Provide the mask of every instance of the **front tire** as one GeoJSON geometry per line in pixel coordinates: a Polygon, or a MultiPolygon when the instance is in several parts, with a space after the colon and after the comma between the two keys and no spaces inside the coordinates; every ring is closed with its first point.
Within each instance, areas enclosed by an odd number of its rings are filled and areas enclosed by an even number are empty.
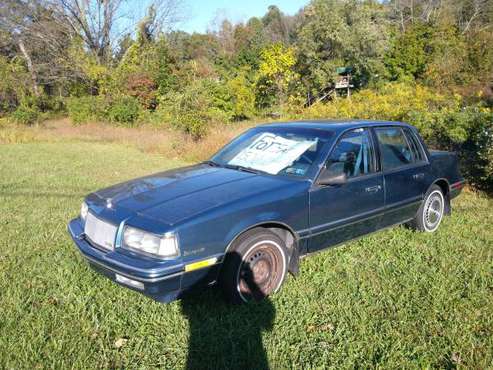
{"type": "Polygon", "coordinates": [[[440,187],[436,185],[432,185],[428,191],[423,202],[418,211],[414,219],[409,224],[413,229],[424,232],[435,232],[438,228],[442,220],[445,210],[445,198],[440,187]]]}
{"type": "Polygon", "coordinates": [[[239,237],[232,246],[231,250],[227,253],[221,273],[220,280],[220,284],[227,299],[231,302],[237,304],[245,303],[252,300],[259,301],[277,291],[282,284],[286,275],[288,263],[287,258],[287,252],[284,241],[269,230],[258,228],[249,231],[239,237]]]}

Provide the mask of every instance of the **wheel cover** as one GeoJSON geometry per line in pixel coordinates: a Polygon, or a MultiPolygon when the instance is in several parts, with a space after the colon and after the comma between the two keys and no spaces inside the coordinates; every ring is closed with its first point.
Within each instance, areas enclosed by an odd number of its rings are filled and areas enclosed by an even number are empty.
{"type": "Polygon", "coordinates": [[[279,246],[275,243],[271,241],[264,241],[258,243],[247,252],[243,259],[238,272],[238,291],[244,301],[253,299],[260,300],[271,293],[277,290],[284,276],[284,257],[279,246]]]}
{"type": "Polygon", "coordinates": [[[426,201],[424,209],[424,216],[423,214],[425,228],[429,231],[433,231],[437,229],[440,223],[443,216],[444,207],[444,203],[442,194],[438,191],[433,191],[429,196],[426,201]]]}

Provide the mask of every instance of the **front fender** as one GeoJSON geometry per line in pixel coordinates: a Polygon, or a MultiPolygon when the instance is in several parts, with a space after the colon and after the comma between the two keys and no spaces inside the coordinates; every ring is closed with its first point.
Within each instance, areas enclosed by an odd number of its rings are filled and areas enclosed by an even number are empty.
{"type": "Polygon", "coordinates": [[[184,262],[189,258],[200,258],[215,254],[225,253],[236,237],[250,228],[264,224],[276,224],[290,230],[296,236],[296,231],[306,229],[308,225],[308,193],[303,189],[295,189],[291,188],[289,192],[265,194],[251,199],[247,202],[232,204],[217,210],[213,213],[205,214],[201,218],[197,218],[179,228],[178,233],[183,250],[184,262]],[[282,195],[282,199],[277,198],[282,195]]]}
{"type": "Polygon", "coordinates": [[[227,246],[225,252],[227,252],[234,241],[242,234],[248,230],[257,227],[268,224],[278,225],[281,227],[288,228],[292,232],[297,240],[297,235],[293,228],[280,220],[282,216],[277,212],[266,212],[261,214],[256,215],[250,219],[245,219],[235,225],[228,233],[225,238],[225,243],[227,246]]]}

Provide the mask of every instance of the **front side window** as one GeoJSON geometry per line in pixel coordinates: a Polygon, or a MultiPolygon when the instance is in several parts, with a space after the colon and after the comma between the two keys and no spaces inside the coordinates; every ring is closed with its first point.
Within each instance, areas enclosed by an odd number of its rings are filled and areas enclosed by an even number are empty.
{"type": "Polygon", "coordinates": [[[336,176],[344,174],[349,178],[357,177],[375,172],[374,152],[368,129],[357,129],[348,132],[343,135],[330,155],[326,165],[326,169],[331,175],[336,176]]]}
{"type": "Polygon", "coordinates": [[[382,166],[384,170],[389,170],[410,164],[414,162],[413,156],[403,132],[399,127],[390,127],[388,128],[378,128],[375,130],[380,146],[382,166]]]}

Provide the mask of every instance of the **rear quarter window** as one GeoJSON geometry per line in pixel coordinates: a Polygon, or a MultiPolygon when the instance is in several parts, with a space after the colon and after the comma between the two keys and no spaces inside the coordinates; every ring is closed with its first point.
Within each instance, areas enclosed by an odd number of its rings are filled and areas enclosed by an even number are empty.
{"type": "Polygon", "coordinates": [[[414,133],[410,130],[406,128],[404,131],[409,143],[412,152],[415,160],[415,162],[422,162],[426,160],[422,147],[419,142],[414,133]]]}

